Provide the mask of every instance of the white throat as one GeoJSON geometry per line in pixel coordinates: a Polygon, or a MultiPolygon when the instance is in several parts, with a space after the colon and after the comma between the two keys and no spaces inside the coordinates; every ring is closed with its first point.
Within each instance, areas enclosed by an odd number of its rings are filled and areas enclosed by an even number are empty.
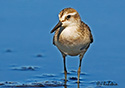
{"type": "Polygon", "coordinates": [[[71,40],[69,39],[71,38],[76,39],[79,35],[77,30],[78,30],[79,27],[78,27],[74,25],[75,26],[68,26],[63,30],[61,34],[63,37],[63,38],[71,40]]]}

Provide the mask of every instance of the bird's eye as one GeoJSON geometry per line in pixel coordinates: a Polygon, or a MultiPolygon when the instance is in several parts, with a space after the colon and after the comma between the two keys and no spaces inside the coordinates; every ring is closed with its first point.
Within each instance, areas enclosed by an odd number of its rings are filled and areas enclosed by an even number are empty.
{"type": "Polygon", "coordinates": [[[68,15],[67,18],[68,19],[72,16],[70,15],[68,15]]]}

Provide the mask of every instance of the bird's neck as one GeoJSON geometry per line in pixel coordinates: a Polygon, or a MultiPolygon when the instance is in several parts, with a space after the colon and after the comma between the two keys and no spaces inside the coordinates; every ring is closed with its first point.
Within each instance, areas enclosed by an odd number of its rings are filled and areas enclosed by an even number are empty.
{"type": "Polygon", "coordinates": [[[81,26],[81,22],[76,22],[72,23],[65,28],[70,28],[74,30],[76,30],[80,28],[81,26]]]}

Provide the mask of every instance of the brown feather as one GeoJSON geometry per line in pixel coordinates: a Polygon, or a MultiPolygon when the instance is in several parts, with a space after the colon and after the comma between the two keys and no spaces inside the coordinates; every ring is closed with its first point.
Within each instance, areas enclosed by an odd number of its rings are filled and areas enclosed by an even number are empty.
{"type": "Polygon", "coordinates": [[[94,42],[93,41],[93,37],[91,33],[91,31],[88,25],[86,24],[82,21],[81,21],[83,26],[85,27],[83,28],[87,28],[90,32],[90,38],[91,42],[90,43],[94,42]]]}

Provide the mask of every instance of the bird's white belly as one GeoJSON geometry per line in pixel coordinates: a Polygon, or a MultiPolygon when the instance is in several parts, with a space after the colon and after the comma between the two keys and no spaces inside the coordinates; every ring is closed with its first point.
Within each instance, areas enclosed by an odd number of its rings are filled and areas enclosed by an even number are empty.
{"type": "Polygon", "coordinates": [[[83,47],[79,45],[71,45],[71,46],[66,44],[64,45],[60,44],[57,46],[64,54],[68,55],[75,56],[81,53],[82,52],[84,51],[80,50],[80,47],[83,47]]]}
{"type": "Polygon", "coordinates": [[[58,40],[56,44],[57,46],[61,51],[67,55],[75,56],[81,53],[82,52],[83,52],[84,47],[87,47],[88,45],[88,41],[86,41],[86,39],[82,37],[78,31],[76,30],[74,30],[70,28],[71,29],[66,29],[63,31],[62,32],[59,37],[59,42],[58,40]],[[82,46],[83,48],[81,51],[82,46]]]}

